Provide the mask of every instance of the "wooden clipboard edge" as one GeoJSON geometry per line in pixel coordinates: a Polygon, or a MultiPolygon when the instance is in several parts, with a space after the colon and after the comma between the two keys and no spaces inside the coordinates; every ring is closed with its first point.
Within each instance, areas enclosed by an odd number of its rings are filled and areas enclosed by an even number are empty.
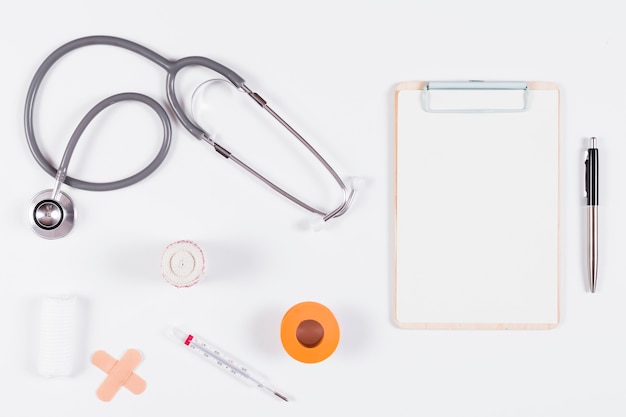
{"type": "Polygon", "coordinates": [[[401,329],[424,330],[550,330],[556,328],[559,323],[530,323],[526,324],[520,323],[402,323],[394,320],[396,325],[401,329]]]}
{"type": "Polygon", "coordinates": [[[404,90],[422,90],[426,85],[427,81],[406,81],[398,84],[394,92],[394,203],[394,289],[393,320],[395,325],[402,329],[445,330],[550,330],[556,328],[561,320],[561,219],[560,215],[561,207],[561,107],[560,91],[556,83],[539,81],[527,82],[528,88],[532,90],[556,90],[558,94],[558,129],[557,146],[558,158],[557,167],[558,171],[557,186],[558,193],[557,208],[557,313],[556,323],[531,323],[525,324],[515,323],[407,323],[399,321],[397,317],[397,206],[398,197],[397,195],[398,173],[398,97],[400,92],[404,90]]]}

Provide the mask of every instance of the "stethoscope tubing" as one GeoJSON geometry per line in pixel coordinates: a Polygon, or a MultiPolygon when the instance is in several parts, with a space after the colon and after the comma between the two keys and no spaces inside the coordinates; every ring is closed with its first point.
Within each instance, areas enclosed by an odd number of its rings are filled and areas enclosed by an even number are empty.
{"type": "Polygon", "coordinates": [[[196,56],[185,57],[175,61],[169,60],[154,51],[127,39],[109,36],[90,36],[71,41],[54,50],[42,63],[34,75],[28,90],[25,103],[24,122],[26,139],[32,155],[45,172],[57,179],[52,195],[53,200],[58,194],[62,184],[83,190],[96,191],[109,191],[129,186],[146,178],[163,162],[169,150],[172,134],[171,121],[165,109],[153,99],[143,94],[131,92],[118,94],[108,97],[97,104],[83,117],[67,145],[60,165],[56,167],[44,156],[38,144],[33,122],[37,93],[47,73],[62,57],[75,50],[91,45],[107,45],[122,48],[135,53],[158,65],[166,71],[166,93],[169,104],[176,117],[187,131],[196,138],[208,142],[219,153],[237,164],[285,197],[309,211],[321,215],[324,221],[340,216],[347,211],[354,197],[355,189],[349,190],[334,170],[310,144],[269,107],[261,97],[246,86],[243,78],[227,67],[206,57],[196,56]],[[333,177],[343,192],[342,202],[336,209],[327,212],[317,209],[287,192],[247,165],[213,140],[211,136],[189,118],[178,99],[176,89],[176,78],[182,69],[193,66],[205,67],[218,73],[224,77],[236,88],[252,98],[306,147],[333,177]],[[81,180],[67,175],[67,169],[76,144],[87,127],[105,108],[122,101],[136,101],[144,104],[153,109],[160,119],[163,127],[163,143],[157,155],[147,166],[135,174],[121,180],[99,183],[81,180]]]}
{"type": "Polygon", "coordinates": [[[188,118],[177,98],[175,86],[177,74],[184,68],[190,66],[203,66],[221,74],[239,89],[246,81],[233,71],[221,64],[206,57],[188,57],[173,61],[169,60],[152,50],[130,40],[109,36],[90,36],[71,41],[59,47],[44,60],[34,75],[26,96],[24,118],[26,140],[34,158],[44,171],[54,177],[62,177],[62,182],[74,188],[93,191],[105,191],[118,189],[134,184],[150,175],[164,160],[168,152],[171,141],[171,123],[166,111],[155,101],[149,97],[138,93],[124,93],[106,98],[91,109],[84,117],[75,131],[66,148],[61,164],[57,167],[53,166],[43,154],[37,142],[33,121],[37,94],[42,83],[49,70],[63,57],[74,50],[93,45],[106,45],[118,47],[131,51],[155,63],[167,72],[167,95],[169,103],[180,122],[195,138],[202,139],[208,135],[188,118]],[[147,105],[155,111],[161,120],[164,132],[163,144],[159,152],[151,163],[136,174],[121,180],[103,183],[96,183],[82,180],[66,175],[67,167],[76,143],[87,126],[101,111],[113,104],[127,100],[138,101],[147,105]]]}

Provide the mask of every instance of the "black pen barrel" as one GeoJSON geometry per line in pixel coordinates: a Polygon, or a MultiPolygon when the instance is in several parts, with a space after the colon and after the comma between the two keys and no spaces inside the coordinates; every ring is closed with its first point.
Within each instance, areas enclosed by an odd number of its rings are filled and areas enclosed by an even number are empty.
{"type": "Polygon", "coordinates": [[[588,149],[588,154],[586,174],[586,182],[587,206],[594,206],[599,204],[599,156],[599,152],[597,148],[588,149]]]}

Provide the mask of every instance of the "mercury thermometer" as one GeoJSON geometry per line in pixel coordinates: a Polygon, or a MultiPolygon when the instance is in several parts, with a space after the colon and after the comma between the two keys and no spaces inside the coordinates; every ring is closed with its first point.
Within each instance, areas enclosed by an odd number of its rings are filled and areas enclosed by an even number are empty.
{"type": "Polygon", "coordinates": [[[259,377],[252,374],[249,369],[231,356],[222,350],[210,345],[210,344],[194,335],[177,328],[173,328],[172,331],[173,336],[198,355],[208,361],[214,364],[241,380],[271,393],[284,401],[288,401],[287,397],[281,394],[269,386],[259,377]]]}

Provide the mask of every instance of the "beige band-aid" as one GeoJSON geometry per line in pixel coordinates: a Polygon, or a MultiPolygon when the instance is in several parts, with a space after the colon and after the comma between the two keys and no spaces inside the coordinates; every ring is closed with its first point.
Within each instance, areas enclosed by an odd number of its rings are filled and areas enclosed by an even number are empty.
{"type": "Polygon", "coordinates": [[[114,358],[104,351],[98,351],[93,354],[92,359],[92,363],[108,375],[97,390],[97,395],[100,400],[109,402],[123,385],[125,387],[134,394],[140,394],[146,389],[146,382],[140,377],[133,372],[142,359],[141,353],[134,349],[129,349],[119,361],[114,358]]]}

